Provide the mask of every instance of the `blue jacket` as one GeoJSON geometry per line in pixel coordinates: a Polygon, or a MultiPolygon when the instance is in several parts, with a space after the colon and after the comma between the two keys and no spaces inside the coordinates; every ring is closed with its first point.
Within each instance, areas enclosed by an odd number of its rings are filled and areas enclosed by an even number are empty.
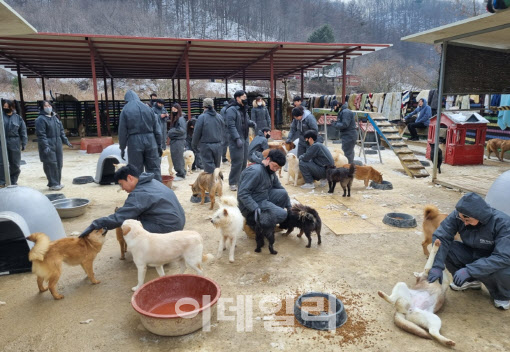
{"type": "Polygon", "coordinates": [[[415,122],[416,123],[422,123],[426,126],[429,126],[430,119],[432,116],[432,112],[431,107],[427,105],[427,100],[423,98],[423,106],[419,107],[412,112],[405,116],[404,119],[407,119],[414,115],[418,114],[418,116],[415,122]]]}
{"type": "Polygon", "coordinates": [[[491,208],[481,197],[474,193],[468,193],[459,200],[454,211],[443,221],[433,235],[433,242],[437,239],[441,240],[441,245],[435,258],[433,266],[442,269],[446,266],[444,263],[448,253],[450,245],[454,239],[455,233],[459,233],[464,244],[474,250],[474,262],[465,266],[468,272],[474,278],[484,277],[502,269],[510,267],[510,217],[501,211],[491,208]],[[462,220],[458,218],[459,212],[463,214],[477,219],[480,223],[476,226],[465,226],[462,220]]]}

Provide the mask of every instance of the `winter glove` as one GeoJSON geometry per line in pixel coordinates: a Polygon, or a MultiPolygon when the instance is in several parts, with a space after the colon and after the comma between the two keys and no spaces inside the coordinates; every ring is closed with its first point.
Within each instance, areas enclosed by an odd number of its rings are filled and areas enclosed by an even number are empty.
{"type": "Polygon", "coordinates": [[[124,161],[125,159],[125,150],[121,150],[121,157],[124,161]]]}
{"type": "Polygon", "coordinates": [[[97,228],[96,227],[92,224],[86,228],[79,236],[79,238],[82,238],[88,235],[97,228]]]}
{"type": "Polygon", "coordinates": [[[243,144],[240,138],[236,139],[236,144],[237,148],[241,148],[243,145],[243,144]]]}
{"type": "Polygon", "coordinates": [[[442,284],[443,272],[441,269],[434,267],[429,270],[428,277],[427,279],[429,283],[432,283],[436,281],[437,280],[439,280],[439,283],[442,284]]]}
{"type": "Polygon", "coordinates": [[[455,285],[459,287],[463,285],[467,280],[471,278],[471,277],[466,268],[463,268],[458,270],[454,273],[453,280],[455,285]]]}
{"type": "Polygon", "coordinates": [[[163,153],[163,152],[162,148],[158,148],[158,153],[159,157],[161,157],[163,153]]]}
{"type": "Polygon", "coordinates": [[[287,139],[286,142],[287,143],[291,143],[291,139],[287,139]]]}
{"type": "Polygon", "coordinates": [[[51,151],[52,150],[48,147],[47,146],[44,150],[44,154],[49,154],[51,151]]]}
{"type": "Polygon", "coordinates": [[[304,154],[300,155],[298,159],[301,161],[304,157],[304,154]]]}
{"type": "Polygon", "coordinates": [[[260,218],[261,210],[262,209],[258,208],[254,211],[254,219],[256,223],[258,223],[260,218]]]}
{"type": "Polygon", "coordinates": [[[68,143],[67,146],[71,149],[75,148],[74,147],[71,143],[68,143]]]}
{"type": "Polygon", "coordinates": [[[24,145],[23,144],[21,150],[24,151],[25,151],[26,146],[24,145]]]}

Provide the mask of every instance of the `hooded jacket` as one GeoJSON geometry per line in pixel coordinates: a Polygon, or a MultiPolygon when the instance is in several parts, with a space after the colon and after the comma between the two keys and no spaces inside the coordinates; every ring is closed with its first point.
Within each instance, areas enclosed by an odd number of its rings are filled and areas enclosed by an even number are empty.
{"type": "Polygon", "coordinates": [[[135,219],[141,222],[145,230],[155,233],[166,233],[183,229],[185,224],[185,213],[174,192],[162,183],[154,179],[154,174],[150,173],[142,173],[134,190],[128,196],[123,206],[110,216],[97,219],[91,223],[98,228],[105,227],[109,229],[113,229],[121,226],[126,219],[135,219]]]}
{"type": "Polygon", "coordinates": [[[170,143],[172,143],[172,141],[180,140],[184,140],[188,137],[186,136],[187,130],[187,128],[186,115],[182,113],[182,116],[178,118],[176,122],[172,125],[171,126],[168,132],[168,136],[170,139],[170,143]]]}
{"type": "Polygon", "coordinates": [[[192,148],[196,149],[199,143],[212,144],[217,143],[221,143],[223,140],[224,120],[215,110],[211,110],[207,109],[204,113],[199,116],[194,128],[194,131],[192,139],[192,148]]]}
{"type": "Polygon", "coordinates": [[[22,147],[25,147],[28,141],[26,126],[21,116],[14,112],[10,116],[4,113],[3,117],[4,125],[7,147],[7,149],[19,149],[20,143],[22,147]]]}
{"type": "Polygon", "coordinates": [[[255,99],[253,102],[253,107],[251,111],[251,120],[255,122],[257,126],[257,132],[256,130],[257,135],[258,133],[262,128],[266,127],[271,128],[271,120],[269,112],[263,99],[262,101],[262,105],[258,106],[257,102],[255,99]]]}
{"type": "Polygon", "coordinates": [[[473,253],[475,261],[465,266],[468,272],[472,277],[477,278],[487,276],[501,269],[510,267],[510,217],[504,213],[491,207],[478,195],[474,193],[468,193],[459,200],[454,211],[443,221],[433,235],[433,242],[437,239],[441,240],[441,245],[436,256],[433,266],[442,269],[446,266],[444,263],[448,253],[449,247],[453,240],[456,233],[460,234],[463,243],[467,246],[473,249],[473,253]],[[459,212],[465,215],[479,220],[479,224],[475,226],[464,225],[463,221],[458,218],[459,212]]]}
{"type": "Polygon", "coordinates": [[[56,114],[52,111],[51,116],[46,116],[44,110],[40,110],[40,114],[35,121],[35,128],[37,137],[40,162],[52,162],[62,158],[62,144],[70,145],[70,144],[66,136],[62,123],[56,114]],[[50,152],[46,154],[46,152],[49,147],[50,152]]]}
{"type": "Polygon", "coordinates": [[[235,142],[237,139],[246,140],[248,139],[249,131],[249,127],[256,128],[256,124],[248,118],[247,107],[240,106],[239,104],[235,103],[227,108],[226,112],[226,116],[229,133],[229,137],[231,142],[235,142]]]}
{"type": "Polygon", "coordinates": [[[355,119],[355,115],[349,108],[348,110],[348,105],[349,104],[345,103],[341,106],[341,109],[338,114],[337,116],[337,120],[334,127],[340,130],[340,132],[355,131],[356,127],[355,119]]]}
{"type": "Polygon", "coordinates": [[[136,135],[136,139],[129,143],[129,147],[139,150],[158,148],[161,144],[161,126],[154,113],[146,104],[142,103],[136,93],[129,89],[125,95],[126,104],[123,108],[119,118],[119,131],[118,133],[120,150],[124,150],[128,146],[128,142],[136,135]]]}
{"type": "Polygon", "coordinates": [[[301,120],[293,119],[291,125],[289,134],[287,140],[293,141],[299,137],[299,143],[306,144],[304,137],[304,133],[309,130],[315,130],[318,134],[318,127],[317,122],[315,117],[309,110],[305,109],[303,116],[301,120]]]}
{"type": "Polygon", "coordinates": [[[154,103],[152,107],[153,112],[156,114],[157,120],[161,122],[161,124],[165,123],[167,122],[169,118],[168,117],[162,118],[161,119],[161,114],[166,114],[168,113],[165,107],[162,107],[160,108],[157,103],[154,103]]]}
{"type": "Polygon", "coordinates": [[[412,116],[418,114],[418,116],[415,122],[416,123],[422,123],[426,126],[429,126],[430,120],[432,116],[432,112],[431,107],[427,105],[427,99],[423,99],[423,104],[421,107],[419,106],[412,112],[405,116],[404,119],[410,118],[412,116]]]}
{"type": "Polygon", "coordinates": [[[263,157],[262,153],[264,150],[269,149],[269,147],[267,139],[262,131],[259,131],[257,136],[253,139],[249,146],[248,153],[248,159],[250,162],[261,163],[263,159],[263,157]]]}
{"type": "Polygon", "coordinates": [[[320,143],[314,142],[300,158],[299,160],[306,162],[311,161],[320,167],[323,168],[326,166],[334,165],[334,160],[331,153],[327,147],[320,143]]]}

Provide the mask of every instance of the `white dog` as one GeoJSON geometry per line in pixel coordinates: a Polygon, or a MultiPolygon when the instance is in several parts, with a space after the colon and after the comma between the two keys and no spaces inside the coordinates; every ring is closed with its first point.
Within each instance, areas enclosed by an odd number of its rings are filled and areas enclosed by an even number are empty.
{"type": "Polygon", "coordinates": [[[185,150],[183,154],[185,165],[186,174],[188,175],[193,173],[192,170],[192,166],[195,160],[195,156],[192,150],[185,150]]]}
{"type": "Polygon", "coordinates": [[[340,168],[338,167],[343,167],[343,165],[349,164],[348,160],[344,155],[343,151],[338,149],[334,149],[332,153],[332,156],[334,161],[335,167],[340,168]]]}
{"type": "Polygon", "coordinates": [[[173,163],[172,161],[170,149],[168,148],[163,151],[162,157],[166,156],[168,161],[169,168],[168,169],[169,171],[169,175],[173,175],[174,174],[173,169],[173,163]]]}
{"type": "Polygon", "coordinates": [[[229,246],[229,261],[234,263],[234,254],[237,236],[243,230],[243,221],[244,219],[238,207],[238,203],[235,197],[228,196],[220,198],[220,207],[217,212],[213,214],[211,222],[215,227],[220,229],[221,233],[218,250],[217,258],[220,258],[224,249],[229,246]]]}
{"type": "Polygon", "coordinates": [[[290,180],[292,177],[294,182],[294,186],[298,186],[298,181],[302,181],[304,184],[304,180],[302,175],[299,169],[299,160],[296,155],[292,153],[287,153],[286,157],[288,164],[288,169],[287,180],[286,185],[290,184],[290,180]]]}
{"type": "Polygon", "coordinates": [[[442,285],[438,280],[433,283],[429,283],[427,279],[429,271],[432,267],[436,255],[441,242],[437,239],[434,244],[430,255],[422,273],[414,273],[417,282],[411,290],[404,282],[400,282],[395,285],[390,296],[379,290],[378,295],[391,304],[395,306],[396,310],[394,317],[394,321],[396,325],[404,330],[420,337],[429,339],[433,337],[443,345],[454,346],[455,342],[445,337],[440,334],[441,324],[441,319],[435,313],[441,308],[444,303],[449,284],[449,278],[443,270],[442,285]]]}
{"type": "Polygon", "coordinates": [[[147,268],[147,266],[155,267],[160,277],[165,275],[163,265],[179,259],[182,274],[186,269],[186,264],[198,272],[199,276],[203,274],[201,264],[206,262],[213,258],[212,254],[203,255],[203,244],[201,235],[197,232],[193,231],[179,231],[163,234],[156,234],[150,233],[143,228],[141,223],[137,220],[127,219],[122,225],[122,230],[124,237],[126,243],[133,256],[133,260],[138,270],[138,285],[132,288],[134,292],[143,285],[147,268]]]}

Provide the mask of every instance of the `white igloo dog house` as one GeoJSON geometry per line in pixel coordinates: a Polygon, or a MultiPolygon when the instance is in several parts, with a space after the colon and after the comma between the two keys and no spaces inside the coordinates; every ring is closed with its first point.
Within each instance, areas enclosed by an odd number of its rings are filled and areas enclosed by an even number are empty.
{"type": "Polygon", "coordinates": [[[17,273],[31,270],[31,264],[28,260],[28,252],[33,246],[33,242],[26,240],[26,237],[35,232],[44,232],[52,241],[66,237],[61,220],[55,208],[48,198],[41,193],[33,189],[27,187],[13,186],[9,186],[0,190],[0,275],[17,273]]]}
{"type": "Polygon", "coordinates": [[[486,196],[485,201],[492,207],[501,211],[510,216],[510,202],[508,199],[508,194],[510,187],[510,170],[500,175],[493,183],[490,188],[486,196]]]}
{"type": "Polygon", "coordinates": [[[101,153],[98,162],[97,162],[95,182],[101,185],[108,185],[114,183],[115,164],[128,164],[127,148],[126,147],[125,159],[121,159],[121,152],[119,144],[113,144],[104,149],[101,153]]]}

